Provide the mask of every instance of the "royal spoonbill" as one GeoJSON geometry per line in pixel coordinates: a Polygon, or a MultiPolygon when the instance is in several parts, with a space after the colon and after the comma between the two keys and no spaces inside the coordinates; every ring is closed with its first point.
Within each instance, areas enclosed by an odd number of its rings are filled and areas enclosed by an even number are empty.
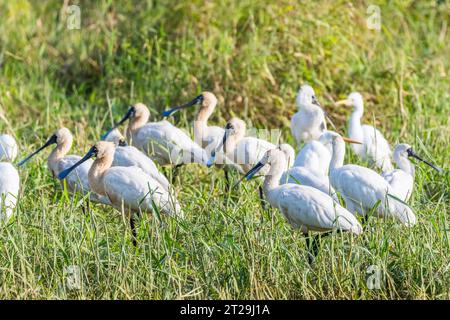
{"type": "Polygon", "coordinates": [[[361,215],[366,219],[368,213],[376,207],[374,214],[379,217],[389,217],[407,226],[413,226],[416,222],[416,218],[413,212],[403,201],[399,201],[395,195],[394,191],[389,184],[383,177],[373,170],[362,166],[351,164],[344,165],[345,149],[344,139],[338,134],[334,132],[327,132],[326,134],[333,136],[330,141],[332,152],[332,158],[330,164],[330,178],[331,184],[342,196],[346,204],[346,208],[353,213],[361,215]]]}
{"type": "Polygon", "coordinates": [[[148,107],[141,103],[137,103],[129,108],[124,117],[107,132],[104,137],[108,135],[110,131],[116,128],[128,120],[130,121],[126,135],[131,144],[143,151],[154,161],[162,166],[167,165],[173,165],[177,166],[189,163],[193,163],[206,164],[207,158],[206,152],[197,144],[182,130],[174,126],[166,120],[156,122],[148,123],[150,113],[148,107]]]}
{"type": "Polygon", "coordinates": [[[113,142],[116,146],[112,166],[116,166],[127,167],[135,166],[140,168],[149,175],[155,180],[159,182],[163,188],[167,191],[169,190],[169,182],[165,176],[160,172],[154,162],[146,155],[138,149],[136,147],[127,145],[127,143],[123,135],[119,131],[118,129],[115,129],[109,133],[107,137],[105,137],[105,141],[113,142]]]}
{"type": "Polygon", "coordinates": [[[343,105],[349,106],[354,108],[348,124],[348,134],[350,138],[362,142],[361,145],[354,144],[352,147],[357,156],[363,160],[368,161],[370,165],[374,165],[385,173],[393,170],[393,168],[390,157],[391,157],[391,150],[389,144],[380,131],[374,127],[369,125],[361,125],[361,120],[364,110],[363,96],[357,92],[352,92],[347,98],[347,99],[336,102],[336,106],[343,105]]]}
{"type": "MultiPolygon", "coordinates": [[[[299,229],[306,236],[312,231],[323,233],[335,230],[345,231],[356,234],[362,234],[362,227],[354,215],[338,204],[328,195],[314,188],[307,186],[289,183],[280,185],[280,179],[287,165],[285,154],[280,149],[273,149],[267,151],[262,158],[253,168],[249,170],[245,176],[248,180],[267,165],[270,169],[265,173],[264,188],[264,193],[269,202],[273,207],[278,208],[286,219],[295,229],[299,229]]],[[[312,256],[314,257],[317,253],[317,241],[314,241],[312,256]]],[[[311,244],[306,245],[311,249],[311,244]]],[[[320,236],[316,235],[315,240],[320,236]]]]}
{"type": "Polygon", "coordinates": [[[302,85],[297,95],[296,102],[298,110],[291,119],[291,132],[297,143],[299,145],[303,142],[307,143],[312,140],[317,140],[327,129],[325,118],[325,114],[321,106],[318,102],[312,87],[308,85],[302,85]]]}
{"type": "Polygon", "coordinates": [[[69,168],[66,169],[58,175],[59,179],[64,179],[76,168],[92,158],[96,158],[89,170],[88,176],[89,184],[93,191],[108,198],[113,207],[127,215],[130,220],[130,225],[133,236],[133,244],[136,245],[136,233],[134,223],[134,214],[142,212],[161,212],[168,215],[176,215],[182,217],[182,212],[179,204],[172,194],[165,189],[160,183],[138,167],[111,167],[114,159],[115,149],[114,143],[106,141],[100,141],[95,144],[86,154],[83,158],[69,168]]]}
{"type": "MultiPolygon", "coordinates": [[[[67,155],[71,148],[73,141],[73,137],[70,131],[67,128],[63,127],[54,132],[54,134],[48,139],[46,143],[20,162],[18,165],[22,166],[34,156],[47,147],[55,144],[55,147],[48,157],[47,163],[53,177],[57,177],[59,173],[73,165],[81,159],[81,157],[77,155],[67,155]]],[[[91,189],[89,186],[88,177],[88,172],[93,162],[93,160],[86,162],[66,178],[68,192],[72,193],[77,192],[81,192],[83,195],[89,193],[91,189]]],[[[91,201],[105,204],[109,204],[108,199],[91,192],[90,197],[91,201]]]]}
{"type": "Polygon", "coordinates": [[[440,173],[442,170],[433,164],[425,160],[414,152],[411,146],[404,143],[400,143],[394,148],[393,159],[398,168],[390,172],[383,173],[382,175],[387,182],[389,183],[393,191],[397,197],[406,202],[408,201],[413,191],[415,171],[414,165],[410,162],[409,158],[414,158],[425,163],[440,173]]]}
{"type": "Polygon", "coordinates": [[[7,134],[3,134],[1,135],[0,136],[0,161],[4,161],[13,162],[17,156],[18,150],[17,144],[14,138],[11,136],[7,134]]]}
{"type": "Polygon", "coordinates": [[[223,127],[213,126],[208,126],[208,120],[214,111],[217,104],[217,98],[213,93],[205,91],[201,94],[189,102],[179,106],[173,107],[163,112],[163,116],[167,117],[182,109],[198,105],[201,105],[194,121],[194,141],[206,151],[208,158],[214,153],[217,159],[215,165],[219,167],[223,167],[226,181],[227,191],[229,188],[229,183],[228,170],[230,167],[234,167],[233,163],[224,159],[225,155],[221,151],[217,151],[216,148],[220,143],[224,135],[225,131],[223,127]],[[224,165],[226,163],[229,165],[224,165]]]}

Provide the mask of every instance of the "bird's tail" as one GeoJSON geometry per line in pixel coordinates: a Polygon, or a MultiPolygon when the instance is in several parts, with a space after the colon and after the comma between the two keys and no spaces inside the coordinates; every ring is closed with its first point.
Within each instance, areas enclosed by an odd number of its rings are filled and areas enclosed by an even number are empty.
{"type": "Polygon", "coordinates": [[[406,226],[411,227],[416,224],[417,220],[415,215],[411,208],[403,201],[389,192],[387,195],[388,206],[391,213],[397,220],[406,226]]]}

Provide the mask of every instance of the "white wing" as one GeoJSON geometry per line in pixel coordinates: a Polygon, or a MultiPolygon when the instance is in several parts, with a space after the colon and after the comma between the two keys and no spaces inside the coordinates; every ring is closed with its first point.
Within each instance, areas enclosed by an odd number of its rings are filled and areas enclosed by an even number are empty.
{"type": "Polygon", "coordinates": [[[0,135],[0,161],[8,161],[12,162],[16,158],[18,151],[18,149],[17,144],[15,140],[12,136],[5,134],[4,135],[0,135]]]}
{"type": "Polygon", "coordinates": [[[406,202],[408,201],[412,193],[414,184],[414,179],[411,175],[400,169],[396,169],[390,172],[382,174],[383,178],[388,182],[392,190],[395,194],[398,197],[402,200],[406,202]]]}
{"type": "Polygon", "coordinates": [[[393,217],[402,223],[409,225],[414,224],[416,220],[414,215],[410,208],[391,197],[387,194],[395,195],[395,193],[390,187],[387,181],[381,176],[371,169],[355,165],[346,165],[333,171],[330,177],[332,185],[337,191],[341,193],[345,200],[348,208],[353,211],[356,210],[355,214],[358,213],[365,215],[379,202],[380,202],[375,213],[380,217],[389,216],[393,217]]]}
{"type": "Polygon", "coordinates": [[[116,208],[121,209],[123,204],[125,209],[130,209],[136,212],[140,210],[153,212],[154,204],[162,213],[171,215],[176,214],[182,214],[178,201],[157,182],[138,167],[112,167],[105,172],[104,181],[104,185],[108,197],[116,208]]]}
{"type": "Polygon", "coordinates": [[[304,167],[314,172],[319,172],[324,175],[328,174],[328,170],[331,159],[331,155],[329,151],[321,142],[313,140],[308,143],[301,149],[296,158],[294,162],[294,166],[297,167],[297,166],[304,167]]]}
{"type": "Polygon", "coordinates": [[[330,196],[314,188],[307,186],[301,186],[293,184],[286,184],[277,188],[277,192],[268,200],[275,199],[276,205],[291,225],[304,231],[326,231],[336,229],[353,232],[359,235],[362,231],[362,227],[353,215],[334,201],[330,196]]]}
{"type": "Polygon", "coordinates": [[[363,125],[362,128],[364,136],[364,144],[366,152],[370,159],[374,161],[377,167],[379,167],[384,172],[392,171],[394,169],[390,160],[391,152],[389,144],[380,131],[372,126],[367,125],[363,125]]]}
{"type": "Polygon", "coordinates": [[[161,165],[175,164],[190,163],[194,162],[198,163],[205,164],[208,159],[205,151],[198,145],[183,131],[164,120],[159,122],[149,123],[143,126],[133,137],[133,144],[140,149],[145,151],[152,159],[161,165]]]}
{"type": "MultiPolygon", "coordinates": [[[[266,152],[277,147],[273,144],[264,140],[251,137],[245,137],[239,141],[234,150],[232,155],[226,154],[235,163],[241,166],[244,172],[248,172],[258,161],[260,161],[266,152]]],[[[263,175],[268,169],[268,165],[266,170],[265,167],[261,172],[263,175]]]]}
{"type": "Polygon", "coordinates": [[[167,179],[158,169],[153,161],[138,149],[132,146],[128,146],[124,147],[116,147],[114,158],[112,166],[117,166],[128,167],[135,166],[140,168],[147,174],[158,182],[165,190],[169,190],[169,183],[167,179]]]}
{"type": "Polygon", "coordinates": [[[323,192],[328,195],[331,195],[335,201],[339,201],[335,193],[334,189],[331,185],[328,176],[324,175],[316,174],[303,167],[293,167],[286,171],[280,180],[280,184],[288,183],[297,184],[308,186],[312,187],[323,192]]]}
{"type": "Polygon", "coordinates": [[[19,191],[20,183],[20,179],[18,173],[16,169],[12,164],[5,162],[0,162],[0,218],[3,212],[6,214],[6,218],[9,219],[13,213],[14,208],[15,208],[19,191]]]}

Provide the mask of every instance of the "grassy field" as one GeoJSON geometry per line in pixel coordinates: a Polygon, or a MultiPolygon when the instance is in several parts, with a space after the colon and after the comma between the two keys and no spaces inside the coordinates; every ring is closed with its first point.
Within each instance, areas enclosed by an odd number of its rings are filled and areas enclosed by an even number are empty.
{"type": "MultiPolygon", "coordinates": [[[[54,130],[63,125],[69,128],[76,137],[72,153],[83,155],[107,128],[120,117],[130,103],[142,101],[150,107],[155,121],[165,107],[186,101],[202,90],[214,91],[220,102],[210,122],[222,125],[234,114],[258,128],[282,129],[284,142],[293,143],[289,128],[290,118],[295,111],[294,99],[300,84],[309,83],[341,132],[345,132],[350,109],[333,107],[333,102],[354,90],[362,91],[366,102],[365,122],[375,122],[391,143],[405,142],[446,170],[442,176],[421,165],[417,169],[415,191],[410,203],[418,218],[418,224],[410,229],[388,221],[370,220],[369,232],[355,239],[347,235],[335,235],[323,240],[322,249],[313,268],[308,263],[304,238],[287,224],[278,211],[263,212],[258,204],[257,182],[242,183],[239,191],[225,195],[223,172],[194,165],[184,168],[174,184],[187,218],[183,221],[143,216],[138,222],[139,247],[133,248],[127,223],[118,212],[104,206],[92,204],[90,212],[81,211],[84,200],[66,195],[45,167],[48,150],[20,170],[21,192],[16,214],[9,224],[0,226],[0,298],[39,299],[93,298],[98,299],[289,299],[450,299],[449,191],[450,117],[450,4],[444,1],[347,1],[168,1],[64,1],[0,0],[0,132],[12,133],[18,140],[21,158],[44,143],[54,130]],[[367,27],[368,6],[377,4],[381,10],[381,31],[372,30],[367,27]],[[81,10],[81,29],[68,29],[67,7],[77,3],[81,10]],[[380,288],[370,289],[368,285],[373,267],[381,274],[380,288]],[[72,268],[80,270],[81,280],[78,290],[70,286],[72,268]]],[[[178,114],[173,120],[180,127],[191,128],[194,114],[192,110],[178,114]]],[[[346,162],[359,162],[348,148],[346,162]]]]}

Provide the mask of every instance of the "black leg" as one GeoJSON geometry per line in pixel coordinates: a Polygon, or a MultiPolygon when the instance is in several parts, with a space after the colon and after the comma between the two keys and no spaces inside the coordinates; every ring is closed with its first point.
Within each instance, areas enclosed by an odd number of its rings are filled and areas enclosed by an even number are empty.
{"type": "Polygon", "coordinates": [[[308,250],[309,255],[308,256],[308,261],[311,266],[314,262],[316,257],[317,257],[320,247],[320,242],[322,238],[328,236],[332,234],[332,230],[331,232],[322,233],[311,236],[306,235],[306,243],[308,250]]]}
{"type": "Polygon", "coordinates": [[[184,165],[182,164],[179,164],[175,165],[175,166],[172,171],[172,182],[171,180],[172,184],[173,184],[177,176],[178,176],[179,170],[180,167],[184,165]]]}
{"type": "Polygon", "coordinates": [[[228,193],[230,189],[230,185],[229,176],[228,170],[224,168],[223,171],[224,169],[225,182],[226,184],[225,189],[226,193],[228,193]]]}
{"type": "Polygon", "coordinates": [[[369,217],[368,214],[366,214],[362,216],[362,220],[363,230],[365,231],[367,230],[369,217]]]}
{"type": "Polygon", "coordinates": [[[315,259],[318,253],[320,241],[320,235],[313,235],[315,236],[310,235],[306,235],[306,244],[308,251],[308,264],[313,265],[315,261],[315,259]]]}
{"type": "Polygon", "coordinates": [[[264,198],[263,188],[260,185],[259,187],[259,194],[261,205],[264,211],[267,211],[268,210],[267,203],[264,198]]]}
{"type": "Polygon", "coordinates": [[[138,246],[137,245],[137,235],[135,227],[135,223],[133,214],[131,214],[130,217],[130,226],[132,234],[132,242],[134,247],[138,246]]]}

